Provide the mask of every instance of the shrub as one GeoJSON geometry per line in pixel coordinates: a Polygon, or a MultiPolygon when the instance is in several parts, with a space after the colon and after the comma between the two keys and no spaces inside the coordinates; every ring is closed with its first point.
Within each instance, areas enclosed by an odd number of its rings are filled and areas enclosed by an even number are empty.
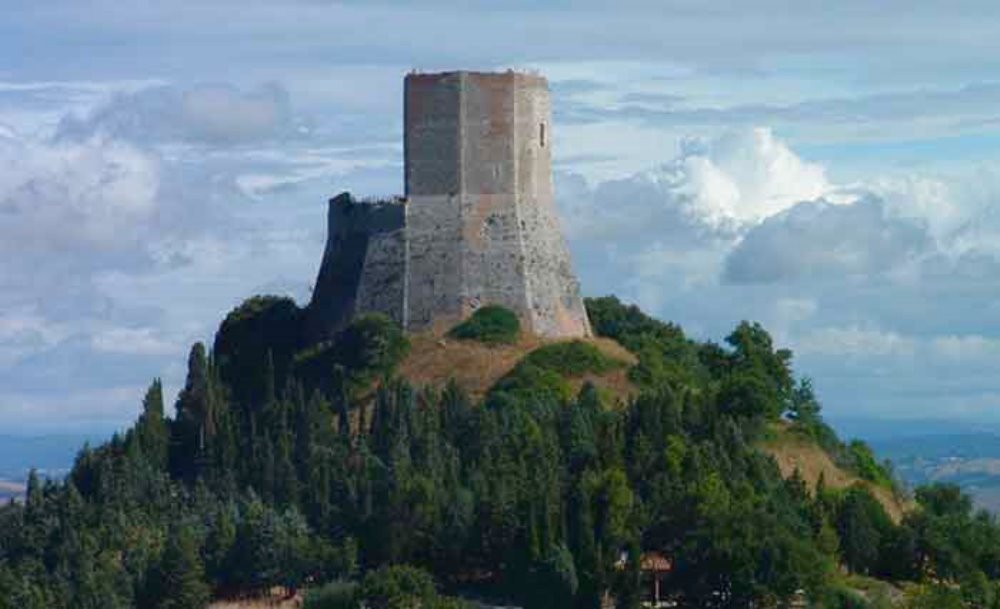
{"type": "Polygon", "coordinates": [[[812,605],[822,609],[869,609],[870,605],[860,593],[845,587],[837,585],[833,586],[822,592],[818,599],[812,605]]]}
{"type": "Polygon", "coordinates": [[[515,313],[508,309],[498,305],[487,305],[478,309],[467,319],[453,328],[449,333],[452,337],[465,340],[475,340],[489,345],[506,344],[516,343],[520,333],[520,323],[515,313]]]}
{"type": "Polygon", "coordinates": [[[310,390],[316,388],[328,394],[337,389],[335,379],[337,375],[343,374],[348,387],[351,391],[363,390],[377,378],[391,375],[409,352],[410,344],[402,329],[388,317],[377,314],[361,315],[330,341],[317,344],[297,354],[294,363],[295,376],[310,390]]]}
{"type": "Polygon", "coordinates": [[[342,581],[334,581],[309,591],[304,598],[303,609],[356,609],[359,601],[359,592],[357,583],[342,581]]]}
{"type": "Polygon", "coordinates": [[[423,609],[459,609],[465,605],[457,599],[441,596],[437,592],[433,578],[425,570],[405,565],[381,568],[366,575],[361,586],[360,595],[363,605],[371,609],[412,609],[416,607],[423,609]]]}
{"type": "Polygon", "coordinates": [[[579,377],[589,373],[601,373],[621,367],[624,363],[607,356],[592,344],[578,340],[547,345],[529,353],[506,375],[497,382],[492,389],[493,393],[506,393],[518,398],[553,400],[559,402],[564,402],[573,398],[573,390],[566,377],[579,377]]]}
{"type": "Polygon", "coordinates": [[[545,370],[556,372],[565,376],[576,377],[582,376],[588,373],[603,373],[621,367],[623,363],[604,354],[595,345],[579,340],[556,343],[542,347],[533,351],[525,357],[522,363],[533,365],[545,370]]]}
{"type": "MultiPolygon", "coordinates": [[[[572,398],[572,388],[563,376],[556,372],[544,369],[530,363],[522,362],[495,384],[492,390],[492,394],[505,393],[518,398],[552,400],[562,403],[572,398]]],[[[494,399],[490,401],[493,405],[497,403],[494,399]]]]}

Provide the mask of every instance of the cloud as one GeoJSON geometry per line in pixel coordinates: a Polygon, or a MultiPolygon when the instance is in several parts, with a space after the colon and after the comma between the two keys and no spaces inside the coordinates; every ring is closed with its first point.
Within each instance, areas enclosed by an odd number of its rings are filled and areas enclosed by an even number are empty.
{"type": "Polygon", "coordinates": [[[557,191],[567,230],[585,287],[592,293],[616,291],[649,307],[663,307],[672,292],[704,289],[718,282],[722,265],[731,250],[748,230],[804,200],[816,198],[834,190],[821,166],[802,160],[767,128],[756,128],[725,133],[715,138],[686,138],[676,157],[652,169],[621,179],[604,181],[591,188],[582,177],[564,173],[558,175],[557,191]]]}
{"type": "Polygon", "coordinates": [[[913,339],[894,332],[869,327],[850,326],[846,327],[825,327],[810,331],[795,341],[796,351],[801,354],[811,355],[856,356],[862,357],[899,355],[908,356],[915,352],[917,344],[913,339]]]}
{"type": "Polygon", "coordinates": [[[852,204],[835,205],[823,200],[800,203],[788,210],[770,217],[750,230],[726,259],[723,278],[736,283],[771,282],[829,278],[846,281],[856,278],[884,274],[928,251],[931,243],[922,226],[887,215],[883,201],[873,197],[865,197],[852,204]]]}
{"type": "Polygon", "coordinates": [[[1000,354],[1000,339],[978,335],[948,335],[933,338],[932,347],[939,355],[955,360],[966,360],[984,358],[997,358],[1000,354]]]}
{"type": "Polygon", "coordinates": [[[696,227],[713,232],[730,232],[744,225],[758,222],[799,202],[823,196],[832,189],[822,167],[802,160],[765,127],[728,132],[716,138],[688,138],[682,141],[679,155],[667,163],[625,179],[607,181],[597,186],[589,200],[577,183],[559,184],[571,190],[568,205],[576,207],[587,204],[587,213],[570,213],[570,230],[589,235],[612,232],[622,233],[646,230],[667,230],[696,227]]]}
{"type": "Polygon", "coordinates": [[[69,115],[59,123],[56,135],[57,139],[77,140],[90,138],[96,135],[138,142],[188,142],[218,144],[238,144],[299,135],[299,126],[294,123],[288,93],[280,86],[273,83],[244,93],[229,85],[219,84],[181,88],[174,86],[161,86],[115,95],[109,102],[94,109],[83,116],[69,115]]]}
{"type": "Polygon", "coordinates": [[[126,328],[114,327],[96,333],[91,336],[91,346],[96,352],[144,355],[174,355],[184,347],[160,336],[158,331],[152,328],[126,328]]]}
{"type": "MultiPolygon", "coordinates": [[[[55,252],[92,251],[105,258],[133,246],[155,214],[157,193],[160,183],[160,168],[156,158],[122,142],[94,139],[76,143],[45,144],[41,142],[4,137],[0,142],[0,253],[8,258],[18,256],[22,270],[26,261],[55,252]]],[[[62,261],[73,261],[72,256],[62,261]]]]}
{"type": "Polygon", "coordinates": [[[822,167],[802,160],[765,127],[728,133],[713,140],[688,140],[682,146],[682,156],[660,169],[658,178],[682,198],[689,213],[698,215],[713,225],[728,221],[755,222],[781,211],[800,201],[819,197],[831,189],[822,167]]]}

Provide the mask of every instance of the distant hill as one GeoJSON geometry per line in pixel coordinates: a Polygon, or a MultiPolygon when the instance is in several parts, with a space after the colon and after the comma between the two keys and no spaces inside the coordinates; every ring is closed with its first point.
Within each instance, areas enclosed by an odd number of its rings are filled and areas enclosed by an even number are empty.
{"type": "Polygon", "coordinates": [[[106,439],[96,435],[63,434],[25,436],[9,435],[0,435],[0,479],[22,482],[26,479],[29,470],[33,468],[46,477],[59,478],[66,474],[72,465],[75,457],[85,443],[96,444],[106,439]]]}
{"type": "Polygon", "coordinates": [[[13,498],[16,499],[23,497],[25,489],[24,483],[0,479],[0,501],[6,502],[13,498]]]}
{"type": "Polygon", "coordinates": [[[946,431],[942,433],[931,433],[873,440],[872,445],[879,453],[893,462],[897,475],[912,487],[932,483],[948,483],[957,484],[970,494],[977,505],[995,512],[1000,512],[1000,435],[989,432],[946,431]]]}

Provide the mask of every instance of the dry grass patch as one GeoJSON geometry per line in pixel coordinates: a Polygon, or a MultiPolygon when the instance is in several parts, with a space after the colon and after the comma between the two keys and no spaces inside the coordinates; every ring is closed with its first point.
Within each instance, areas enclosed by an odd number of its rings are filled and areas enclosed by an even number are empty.
{"type": "Polygon", "coordinates": [[[894,523],[900,523],[904,515],[912,506],[896,497],[889,489],[861,479],[837,466],[826,452],[814,442],[779,430],[776,438],[763,444],[763,449],[775,459],[783,476],[790,477],[797,469],[801,478],[805,481],[810,492],[814,491],[821,474],[828,488],[842,489],[858,484],[865,486],[880,503],[894,523]]]}
{"type": "MultiPolygon", "coordinates": [[[[399,374],[419,386],[444,386],[452,379],[475,399],[482,398],[491,387],[529,353],[540,347],[560,341],[548,340],[524,333],[515,343],[490,346],[474,341],[452,339],[437,333],[423,333],[410,336],[411,350],[399,369],[399,374]]],[[[576,390],[587,381],[593,382],[597,387],[624,397],[635,393],[637,388],[627,379],[627,367],[635,364],[636,358],[615,341],[605,338],[582,339],[595,346],[605,355],[613,359],[624,362],[626,366],[598,375],[588,374],[570,381],[576,390]]]]}

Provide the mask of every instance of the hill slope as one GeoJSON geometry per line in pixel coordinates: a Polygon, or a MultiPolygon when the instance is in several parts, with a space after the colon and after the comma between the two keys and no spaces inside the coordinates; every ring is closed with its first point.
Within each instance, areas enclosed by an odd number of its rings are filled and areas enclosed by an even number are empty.
{"type": "MultiPolygon", "coordinates": [[[[481,399],[496,382],[509,373],[529,353],[544,346],[566,341],[547,340],[537,336],[522,334],[514,344],[487,345],[473,340],[458,340],[436,332],[410,335],[411,349],[399,368],[399,374],[419,386],[428,385],[442,387],[453,380],[475,400],[481,399]]],[[[609,390],[625,401],[639,390],[627,377],[627,367],[638,362],[635,356],[612,339],[596,337],[581,340],[597,347],[603,355],[627,365],[601,374],[587,374],[569,380],[577,391],[584,382],[590,381],[600,388],[609,390]]]]}
{"type": "Polygon", "coordinates": [[[232,312],[221,326],[212,350],[193,345],[173,417],[165,417],[162,385],[153,381],[134,426],[101,446],[82,451],[66,481],[48,483],[31,476],[25,502],[0,507],[0,608],[163,607],[167,598],[201,609],[212,598],[250,597],[278,586],[294,589],[312,581],[350,607],[416,606],[453,609],[461,605],[438,591],[470,593],[534,609],[593,607],[610,598],[623,608],[635,608],[647,593],[641,571],[652,553],[671,567],[660,591],[680,606],[717,606],[722,590],[728,607],[780,606],[805,595],[814,608],[864,607],[845,596],[842,571],[901,581],[918,592],[909,608],[990,606],[1000,585],[1000,523],[974,514],[968,499],[949,486],[917,490],[920,507],[911,519],[878,492],[889,473],[863,443],[843,444],[823,421],[811,385],[793,374],[791,352],[776,347],[762,326],[744,321],[720,344],[690,340],[676,325],[660,322],[610,297],[587,302],[590,319],[601,340],[552,342],[526,337],[493,347],[431,335],[407,336],[388,317],[360,317],[336,335],[311,344],[299,333],[302,312],[288,299],[256,298],[232,312]],[[771,432],[791,418],[818,446],[771,432]],[[808,492],[820,475],[844,491],[808,492]],[[786,480],[797,468],[806,482],[786,480]],[[407,602],[383,603],[388,593],[407,602]]]}
{"type": "Polygon", "coordinates": [[[762,448],[775,459],[784,477],[789,478],[797,471],[809,489],[815,489],[821,475],[827,488],[842,489],[858,486],[866,488],[879,502],[896,525],[901,522],[905,513],[914,508],[913,504],[900,498],[891,490],[881,485],[865,480],[837,465],[829,454],[813,441],[789,431],[786,426],[776,428],[775,436],[761,443],[762,448]]]}

